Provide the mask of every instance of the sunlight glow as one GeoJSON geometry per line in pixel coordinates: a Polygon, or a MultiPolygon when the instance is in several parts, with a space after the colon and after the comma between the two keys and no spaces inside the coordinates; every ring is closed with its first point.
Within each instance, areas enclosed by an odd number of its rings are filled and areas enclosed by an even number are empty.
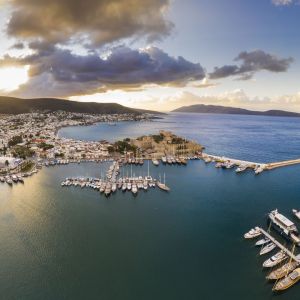
{"type": "Polygon", "coordinates": [[[27,65],[26,67],[20,68],[14,67],[4,68],[0,68],[0,91],[8,92],[16,90],[20,87],[19,86],[27,82],[29,78],[28,75],[28,71],[29,67],[27,65]]]}

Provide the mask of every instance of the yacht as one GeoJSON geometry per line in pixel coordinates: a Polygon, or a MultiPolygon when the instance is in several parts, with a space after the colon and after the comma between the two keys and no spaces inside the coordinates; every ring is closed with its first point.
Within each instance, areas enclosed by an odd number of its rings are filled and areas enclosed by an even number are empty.
{"type": "Polygon", "coordinates": [[[184,158],[180,158],[180,160],[181,164],[186,165],[187,165],[187,160],[184,158]]]}
{"type": "MultiPolygon", "coordinates": [[[[299,263],[293,260],[274,270],[268,275],[267,274],[266,279],[271,280],[276,280],[280,279],[284,277],[289,273],[299,266],[299,263]]],[[[300,255],[295,256],[299,259],[300,259],[300,255]]]]}
{"type": "Polygon", "coordinates": [[[163,183],[160,181],[157,182],[157,185],[161,190],[166,191],[168,191],[166,192],[170,191],[170,189],[165,183],[165,173],[164,175],[164,183],[163,183]]]}
{"type": "Polygon", "coordinates": [[[274,255],[263,263],[263,267],[268,268],[269,268],[273,267],[277,265],[288,258],[288,256],[282,251],[280,251],[274,255]]]}
{"type": "Polygon", "coordinates": [[[238,173],[242,172],[246,170],[248,166],[244,165],[240,165],[236,170],[237,174],[238,173]]]}
{"type": "Polygon", "coordinates": [[[156,159],[152,159],[152,161],[153,165],[158,166],[159,166],[159,161],[156,159]]]}
{"type": "Polygon", "coordinates": [[[100,187],[100,193],[103,193],[105,190],[106,185],[105,182],[103,182],[100,187]]]}
{"type": "Polygon", "coordinates": [[[270,242],[270,240],[268,239],[262,239],[258,241],[257,241],[255,245],[256,246],[262,246],[270,242]]]}
{"type": "Polygon", "coordinates": [[[131,183],[129,181],[127,184],[127,190],[129,190],[130,191],[132,187],[131,183]]]}
{"type": "Polygon", "coordinates": [[[275,291],[281,291],[285,290],[289,288],[299,281],[300,279],[300,268],[297,268],[287,276],[284,278],[278,281],[275,285],[273,289],[275,291]]]}
{"type": "Polygon", "coordinates": [[[111,191],[114,193],[117,189],[117,184],[116,183],[112,183],[111,191]]]}
{"type": "Polygon", "coordinates": [[[270,252],[277,247],[276,246],[275,244],[271,242],[272,243],[269,243],[266,245],[261,249],[259,254],[262,255],[266,254],[270,252]]]}
{"type": "Polygon", "coordinates": [[[143,185],[144,190],[147,190],[148,188],[148,184],[147,180],[144,180],[143,185]]]}
{"type": "Polygon", "coordinates": [[[272,228],[273,228],[281,235],[288,240],[294,243],[298,246],[300,246],[300,239],[298,231],[294,223],[278,212],[277,208],[276,210],[271,211],[268,216],[268,224],[272,223],[271,224],[272,228]]]}
{"type": "Polygon", "coordinates": [[[107,183],[105,189],[104,193],[105,193],[106,196],[109,196],[110,195],[112,191],[112,187],[110,183],[107,183]]]}
{"type": "Polygon", "coordinates": [[[292,210],[293,213],[297,218],[298,219],[300,220],[300,211],[298,211],[295,209],[292,210]]]}
{"type": "Polygon", "coordinates": [[[135,196],[137,194],[138,190],[137,186],[134,182],[132,185],[132,192],[135,196]]]}
{"type": "Polygon", "coordinates": [[[246,239],[250,239],[255,238],[261,235],[261,232],[259,228],[258,227],[254,227],[256,228],[252,229],[248,232],[244,234],[244,238],[246,239]]]}

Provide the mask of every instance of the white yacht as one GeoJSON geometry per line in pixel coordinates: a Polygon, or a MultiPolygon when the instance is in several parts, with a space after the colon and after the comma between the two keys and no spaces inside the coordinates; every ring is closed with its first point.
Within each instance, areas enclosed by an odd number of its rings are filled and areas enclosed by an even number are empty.
{"type": "Polygon", "coordinates": [[[270,240],[268,239],[262,239],[258,241],[255,243],[255,246],[262,246],[270,242],[270,240]]]}
{"type": "Polygon", "coordinates": [[[255,238],[261,235],[261,232],[259,228],[258,227],[254,227],[256,228],[252,229],[248,232],[244,234],[244,238],[246,239],[250,239],[255,238]]]}
{"type": "Polygon", "coordinates": [[[285,238],[298,246],[300,246],[300,239],[298,231],[294,223],[290,220],[278,212],[277,208],[276,210],[271,211],[268,216],[268,224],[271,224],[272,228],[273,228],[281,235],[285,238]]]}
{"type": "Polygon", "coordinates": [[[133,194],[137,194],[138,190],[137,186],[134,182],[132,185],[132,192],[133,194]]]}
{"type": "Polygon", "coordinates": [[[289,257],[282,251],[280,251],[274,255],[263,263],[263,267],[268,268],[269,268],[273,267],[277,265],[289,257]]]}
{"type": "Polygon", "coordinates": [[[295,209],[292,210],[292,211],[295,216],[300,220],[300,211],[298,211],[295,209]]]}
{"type": "Polygon", "coordinates": [[[159,166],[159,161],[158,160],[153,158],[152,161],[153,165],[158,166],[159,166]]]}
{"type": "Polygon", "coordinates": [[[262,255],[266,254],[270,252],[277,247],[276,246],[275,244],[271,242],[272,243],[269,243],[266,245],[261,249],[259,254],[262,255]]]}

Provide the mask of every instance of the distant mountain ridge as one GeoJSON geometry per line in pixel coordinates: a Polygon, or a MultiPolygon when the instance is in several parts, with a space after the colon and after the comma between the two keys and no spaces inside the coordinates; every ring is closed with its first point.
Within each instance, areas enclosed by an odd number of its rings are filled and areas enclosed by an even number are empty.
{"type": "Polygon", "coordinates": [[[213,105],[195,104],[197,105],[184,106],[174,110],[171,112],[176,112],[197,113],[206,113],[227,114],[252,115],[273,116],[298,117],[300,117],[300,113],[291,112],[287,111],[279,110],[257,111],[249,110],[240,108],[221,106],[213,105]]]}
{"type": "Polygon", "coordinates": [[[130,113],[137,114],[146,113],[161,114],[160,112],[156,112],[147,110],[135,109],[123,106],[119,104],[115,103],[107,103],[85,102],[79,102],[75,101],[52,98],[45,98],[25,99],[10,97],[0,96],[0,114],[15,114],[28,113],[34,111],[56,111],[60,110],[70,112],[79,113],[102,114],[117,114],[130,113]]]}

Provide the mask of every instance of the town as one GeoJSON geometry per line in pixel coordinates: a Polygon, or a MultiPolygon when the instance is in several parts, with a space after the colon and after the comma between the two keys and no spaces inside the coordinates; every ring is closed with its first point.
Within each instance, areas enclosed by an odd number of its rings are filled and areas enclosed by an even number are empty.
{"type": "Polygon", "coordinates": [[[143,136],[135,139],[128,138],[121,141],[111,142],[105,140],[97,141],[86,141],[64,138],[57,135],[59,129],[63,127],[74,126],[85,126],[94,124],[100,122],[105,122],[109,125],[114,125],[118,122],[125,121],[150,121],[154,116],[147,114],[110,114],[94,115],[59,111],[57,112],[35,112],[27,114],[11,115],[2,115],[0,118],[0,181],[5,182],[11,185],[18,182],[24,182],[24,178],[32,175],[36,173],[44,166],[50,166],[58,164],[79,163],[87,161],[101,162],[110,160],[110,161],[122,159],[124,163],[135,164],[142,164],[144,159],[151,159],[154,165],[158,165],[160,160],[165,163],[172,164],[180,164],[185,165],[189,158],[198,158],[202,151],[203,147],[197,143],[175,135],[167,131],[161,131],[156,135],[143,136]]]}

